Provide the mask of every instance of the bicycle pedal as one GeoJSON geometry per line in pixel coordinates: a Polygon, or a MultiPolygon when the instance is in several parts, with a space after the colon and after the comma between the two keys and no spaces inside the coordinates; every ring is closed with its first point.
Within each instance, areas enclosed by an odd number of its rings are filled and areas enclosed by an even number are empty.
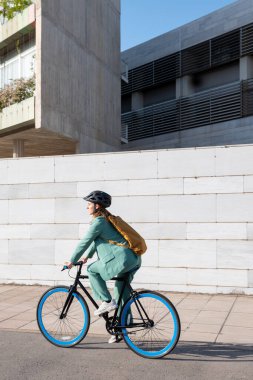
{"type": "Polygon", "coordinates": [[[107,314],[108,316],[109,312],[107,311],[105,312],[104,312],[98,315],[100,317],[107,314]]]}

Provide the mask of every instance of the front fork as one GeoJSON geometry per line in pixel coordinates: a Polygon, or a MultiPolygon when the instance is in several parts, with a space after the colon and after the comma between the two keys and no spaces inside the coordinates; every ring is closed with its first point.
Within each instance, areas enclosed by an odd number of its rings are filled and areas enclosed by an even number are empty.
{"type": "Polygon", "coordinates": [[[62,319],[64,319],[65,318],[72,303],[74,298],[73,294],[76,289],[76,285],[75,284],[70,286],[68,295],[63,308],[59,318],[62,319]]]}

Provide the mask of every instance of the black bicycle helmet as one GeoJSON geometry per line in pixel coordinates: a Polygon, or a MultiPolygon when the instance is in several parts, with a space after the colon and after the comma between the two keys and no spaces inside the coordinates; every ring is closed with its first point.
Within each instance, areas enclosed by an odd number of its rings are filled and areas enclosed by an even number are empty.
{"type": "Polygon", "coordinates": [[[102,191],[96,190],[97,191],[93,191],[85,197],[83,199],[92,203],[95,203],[100,205],[104,207],[105,208],[109,207],[111,204],[111,196],[108,194],[102,191]]]}

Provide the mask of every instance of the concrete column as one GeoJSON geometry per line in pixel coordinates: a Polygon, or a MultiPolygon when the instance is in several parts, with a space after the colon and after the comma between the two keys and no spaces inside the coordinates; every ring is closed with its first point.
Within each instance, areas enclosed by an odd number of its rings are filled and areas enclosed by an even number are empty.
{"type": "Polygon", "coordinates": [[[181,78],[177,78],[176,81],[176,98],[180,98],[181,96],[181,91],[182,93],[181,88],[181,84],[182,86],[181,82],[181,78]]]}
{"type": "Polygon", "coordinates": [[[135,92],[133,93],[132,94],[132,98],[131,105],[132,111],[142,108],[143,108],[143,93],[141,92],[135,92]]]}
{"type": "Polygon", "coordinates": [[[194,86],[192,81],[192,77],[190,75],[186,75],[186,76],[179,78],[176,79],[176,98],[190,96],[194,94],[194,86]]]}
{"type": "Polygon", "coordinates": [[[75,150],[75,154],[80,154],[80,142],[77,142],[76,145],[75,150]]]}
{"type": "Polygon", "coordinates": [[[18,140],[13,140],[13,158],[22,157],[24,156],[24,140],[20,139],[16,139],[18,140]]]}
{"type": "Polygon", "coordinates": [[[253,57],[251,56],[245,56],[241,58],[240,59],[240,80],[244,80],[248,79],[253,78],[253,57]]]}

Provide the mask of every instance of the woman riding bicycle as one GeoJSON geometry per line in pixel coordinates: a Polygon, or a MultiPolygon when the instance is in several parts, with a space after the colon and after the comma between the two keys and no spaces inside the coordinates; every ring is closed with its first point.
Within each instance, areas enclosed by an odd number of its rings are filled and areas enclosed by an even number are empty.
{"type": "MultiPolygon", "coordinates": [[[[123,237],[112,225],[108,220],[109,213],[106,209],[111,205],[111,196],[103,191],[94,191],[82,199],[87,200],[87,211],[92,217],[91,226],[76,248],[69,262],[65,263],[69,268],[78,261],[84,252],[86,252],[82,260],[85,264],[88,259],[93,257],[95,251],[98,256],[98,260],[89,265],[87,269],[91,287],[93,292],[94,298],[102,302],[99,308],[93,313],[98,316],[122,306],[129,296],[129,291],[127,286],[125,289],[121,305],[117,305],[122,285],[122,282],[118,281],[115,282],[114,294],[115,301],[111,296],[106,284],[106,281],[118,275],[125,274],[127,276],[129,283],[133,280],[134,275],[141,265],[141,257],[136,255],[128,246],[127,242],[123,237]],[[122,245],[109,244],[110,240],[122,245]]],[[[117,336],[112,336],[107,343],[114,343],[121,339],[117,336]]]]}

